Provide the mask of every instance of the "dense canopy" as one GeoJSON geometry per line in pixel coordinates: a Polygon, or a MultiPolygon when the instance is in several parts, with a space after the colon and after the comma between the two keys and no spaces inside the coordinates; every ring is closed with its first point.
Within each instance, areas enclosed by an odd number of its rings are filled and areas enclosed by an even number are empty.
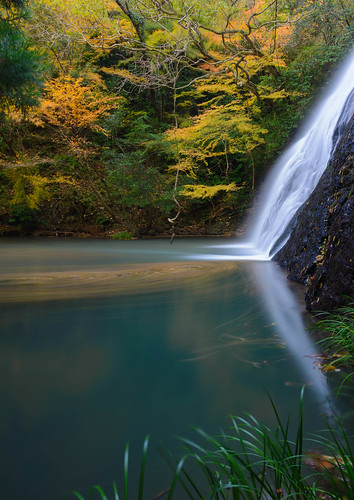
{"type": "Polygon", "coordinates": [[[57,0],[0,0],[0,178],[0,225],[3,235],[15,232],[85,232],[129,237],[169,233],[171,220],[180,233],[224,234],[235,228],[272,162],[296,129],[316,93],[351,45],[353,38],[353,10],[350,0],[291,1],[279,0],[222,0],[218,1],[180,0],[75,0],[68,2],[57,0]]]}

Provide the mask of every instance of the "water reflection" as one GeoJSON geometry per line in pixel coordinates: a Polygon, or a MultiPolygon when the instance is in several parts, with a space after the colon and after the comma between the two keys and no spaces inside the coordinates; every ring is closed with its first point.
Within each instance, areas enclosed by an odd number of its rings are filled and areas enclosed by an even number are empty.
{"type": "Polygon", "coordinates": [[[316,352],[313,342],[305,330],[301,314],[302,311],[284,277],[284,275],[274,262],[266,262],[261,264],[254,264],[252,271],[255,280],[258,285],[264,301],[267,306],[268,313],[274,325],[280,336],[286,344],[292,355],[300,367],[307,380],[307,385],[311,385],[311,388],[323,409],[324,413],[332,413],[330,395],[326,377],[323,374],[314,364],[314,359],[316,352]]]}
{"type": "Polygon", "coordinates": [[[42,347],[35,351],[29,351],[22,348],[15,348],[7,346],[1,350],[0,357],[1,374],[6,377],[6,388],[12,399],[20,408],[24,415],[31,418],[45,414],[47,410],[47,402],[53,393],[64,394],[68,397],[74,397],[92,389],[93,385],[105,376],[109,368],[109,364],[112,360],[108,358],[107,353],[97,346],[81,346],[80,350],[72,349],[70,353],[65,349],[53,349],[42,347]]]}

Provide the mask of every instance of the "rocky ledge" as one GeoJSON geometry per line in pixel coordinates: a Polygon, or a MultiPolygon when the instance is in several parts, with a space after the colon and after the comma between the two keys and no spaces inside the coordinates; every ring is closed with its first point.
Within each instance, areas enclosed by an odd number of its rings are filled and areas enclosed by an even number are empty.
{"type": "Polygon", "coordinates": [[[343,303],[345,296],[353,297],[354,220],[353,213],[354,199],[353,195],[354,187],[354,115],[348,124],[320,181],[304,206],[299,210],[293,223],[294,228],[288,241],[275,257],[280,266],[290,271],[288,278],[306,285],[305,302],[308,310],[333,310],[343,303]]]}

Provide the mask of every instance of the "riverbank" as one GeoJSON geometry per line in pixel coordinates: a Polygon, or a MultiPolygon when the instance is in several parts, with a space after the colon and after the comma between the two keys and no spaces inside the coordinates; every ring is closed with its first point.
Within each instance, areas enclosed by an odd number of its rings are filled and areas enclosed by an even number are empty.
{"type": "Polygon", "coordinates": [[[27,228],[19,227],[4,227],[0,228],[0,236],[9,237],[48,237],[53,238],[57,237],[82,238],[93,238],[134,239],[171,238],[173,234],[177,237],[222,237],[226,238],[239,237],[243,235],[245,231],[245,225],[241,223],[242,215],[248,211],[243,211],[242,214],[234,213],[222,214],[216,215],[205,220],[195,221],[181,215],[179,220],[173,225],[168,222],[167,218],[161,218],[151,223],[151,227],[147,228],[142,221],[141,225],[133,222],[127,217],[121,220],[120,224],[114,225],[110,225],[105,229],[95,224],[89,224],[78,226],[77,224],[69,225],[58,225],[50,227],[31,227],[27,228]]]}

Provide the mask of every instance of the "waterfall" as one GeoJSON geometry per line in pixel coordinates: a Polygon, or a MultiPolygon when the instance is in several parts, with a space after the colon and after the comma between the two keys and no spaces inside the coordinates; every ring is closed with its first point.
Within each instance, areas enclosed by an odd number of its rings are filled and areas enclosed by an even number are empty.
{"type": "Polygon", "coordinates": [[[332,151],[339,140],[341,133],[354,111],[354,53],[352,53],[338,71],[327,92],[316,107],[303,128],[300,138],[287,149],[277,162],[262,190],[252,230],[247,243],[243,245],[235,245],[239,249],[244,248],[243,252],[247,254],[247,248],[257,259],[268,260],[286,243],[289,235],[286,230],[298,209],[304,204],[316,186],[329,161],[332,151]]]}

